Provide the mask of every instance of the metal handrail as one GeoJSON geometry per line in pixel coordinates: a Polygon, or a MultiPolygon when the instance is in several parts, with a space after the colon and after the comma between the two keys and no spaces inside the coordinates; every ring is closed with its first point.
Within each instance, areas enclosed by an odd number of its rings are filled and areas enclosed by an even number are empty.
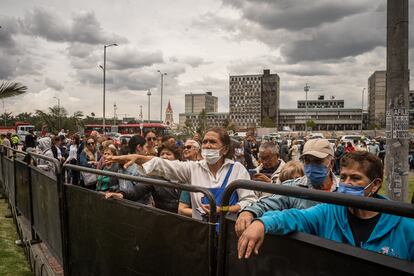
{"type": "Polygon", "coordinates": [[[56,174],[60,174],[61,172],[61,165],[57,159],[50,157],[37,153],[30,151],[27,153],[31,156],[37,157],[37,158],[46,160],[51,162],[54,163],[54,164],[56,168],[56,174]]]}
{"type": "Polygon", "coordinates": [[[62,169],[69,169],[78,171],[83,172],[93,173],[99,175],[114,177],[118,177],[118,178],[132,181],[142,183],[163,187],[183,190],[191,192],[200,192],[204,194],[209,199],[210,211],[209,221],[210,227],[209,231],[210,245],[210,257],[212,265],[212,274],[215,274],[216,262],[217,261],[216,256],[216,229],[215,225],[217,224],[216,202],[214,197],[208,188],[193,185],[185,184],[178,184],[161,180],[148,178],[146,177],[134,176],[118,173],[100,170],[69,164],[65,164],[62,169]]]}
{"type": "Polygon", "coordinates": [[[256,190],[279,195],[283,195],[293,197],[334,204],[338,205],[355,207],[360,209],[388,213],[407,217],[414,218],[414,205],[406,203],[395,201],[374,198],[360,197],[338,193],[325,192],[319,190],[296,187],[281,185],[271,185],[262,182],[245,180],[236,180],[229,184],[226,189],[223,196],[223,202],[227,203],[232,193],[237,189],[243,189],[256,190]]]}
{"type": "MultiPolygon", "coordinates": [[[[229,184],[225,189],[222,200],[222,204],[226,206],[229,202],[231,196],[234,191],[238,189],[245,189],[265,192],[280,195],[299,198],[338,205],[355,207],[360,209],[387,213],[412,218],[414,218],[414,205],[406,203],[381,199],[361,197],[355,196],[332,192],[326,192],[318,190],[281,185],[270,185],[267,183],[257,181],[245,180],[236,180],[229,184]]],[[[225,220],[225,213],[220,218],[221,230],[220,228],[218,255],[218,264],[217,269],[218,275],[222,275],[223,271],[220,269],[224,267],[223,263],[225,258],[226,235],[227,227],[225,220]]]]}
{"type": "Polygon", "coordinates": [[[138,182],[169,188],[184,190],[191,192],[200,192],[207,196],[209,200],[211,209],[210,216],[210,223],[216,223],[216,203],[214,197],[208,188],[187,184],[178,184],[161,180],[144,177],[138,176],[133,176],[120,173],[106,171],[68,164],[66,164],[62,167],[69,169],[101,175],[113,177],[117,177],[123,179],[138,182]]]}

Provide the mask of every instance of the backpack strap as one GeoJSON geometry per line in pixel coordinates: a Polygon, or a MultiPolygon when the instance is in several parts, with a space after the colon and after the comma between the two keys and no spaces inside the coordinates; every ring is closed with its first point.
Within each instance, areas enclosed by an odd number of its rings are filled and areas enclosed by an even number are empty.
{"type": "Polygon", "coordinates": [[[229,177],[230,176],[234,166],[234,162],[233,164],[231,164],[229,169],[221,186],[221,187],[219,188],[224,190],[227,185],[229,177]]]}

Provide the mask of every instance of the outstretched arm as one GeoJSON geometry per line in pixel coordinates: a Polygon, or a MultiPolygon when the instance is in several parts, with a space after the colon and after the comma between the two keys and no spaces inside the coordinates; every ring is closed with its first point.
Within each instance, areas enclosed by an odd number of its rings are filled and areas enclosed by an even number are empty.
{"type": "Polygon", "coordinates": [[[130,166],[135,163],[139,165],[141,165],[149,161],[154,157],[152,156],[147,156],[136,154],[131,154],[129,155],[111,156],[107,156],[106,155],[105,160],[108,164],[115,163],[121,163],[119,162],[125,163],[124,167],[126,168],[130,166]]]}

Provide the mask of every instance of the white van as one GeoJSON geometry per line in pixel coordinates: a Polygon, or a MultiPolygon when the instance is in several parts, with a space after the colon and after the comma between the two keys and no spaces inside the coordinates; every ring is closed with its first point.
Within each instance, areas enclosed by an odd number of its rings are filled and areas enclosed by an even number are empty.
{"type": "Polygon", "coordinates": [[[359,141],[364,140],[364,136],[360,135],[355,135],[356,134],[352,135],[344,135],[341,137],[341,141],[346,142],[350,142],[354,143],[355,140],[359,142],[359,141]]]}

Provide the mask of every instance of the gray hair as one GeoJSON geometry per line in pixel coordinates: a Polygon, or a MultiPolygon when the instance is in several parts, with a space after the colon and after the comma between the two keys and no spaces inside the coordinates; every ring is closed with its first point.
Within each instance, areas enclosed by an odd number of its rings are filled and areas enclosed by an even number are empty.
{"type": "Polygon", "coordinates": [[[196,141],[192,139],[187,139],[185,143],[187,143],[187,142],[192,144],[192,145],[196,150],[200,150],[200,144],[196,141]]]}
{"type": "Polygon", "coordinates": [[[259,148],[259,157],[264,151],[269,150],[270,150],[272,155],[276,154],[279,155],[279,146],[276,144],[272,142],[262,142],[259,148]]]}

